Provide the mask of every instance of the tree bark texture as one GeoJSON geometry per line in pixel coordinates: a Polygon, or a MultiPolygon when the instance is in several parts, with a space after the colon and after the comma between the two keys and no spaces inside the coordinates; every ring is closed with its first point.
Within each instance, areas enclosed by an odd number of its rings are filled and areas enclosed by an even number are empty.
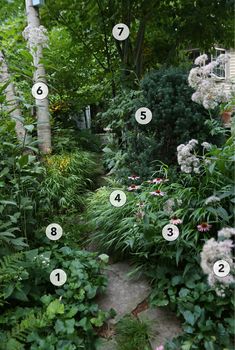
{"type": "Polygon", "coordinates": [[[26,131],[23,124],[21,120],[22,119],[22,115],[18,101],[15,93],[15,89],[13,83],[11,82],[11,78],[5,58],[3,52],[0,51],[0,82],[4,84],[8,83],[7,87],[5,88],[5,92],[7,105],[7,109],[10,116],[15,122],[15,129],[17,137],[18,140],[23,143],[25,139],[26,135],[26,131]]]}
{"type": "MultiPolygon", "coordinates": [[[[48,98],[47,97],[41,100],[36,99],[37,128],[37,133],[40,151],[44,154],[48,154],[51,153],[51,129],[50,125],[49,104],[48,98]]],[[[35,69],[34,78],[34,83],[40,82],[47,83],[45,69],[43,63],[41,62],[43,57],[43,48],[41,44],[36,44],[35,50],[31,52],[35,69]]],[[[28,26],[35,27],[39,28],[40,26],[39,12],[37,8],[33,7],[32,0],[25,0],[27,20],[28,26]]]]}

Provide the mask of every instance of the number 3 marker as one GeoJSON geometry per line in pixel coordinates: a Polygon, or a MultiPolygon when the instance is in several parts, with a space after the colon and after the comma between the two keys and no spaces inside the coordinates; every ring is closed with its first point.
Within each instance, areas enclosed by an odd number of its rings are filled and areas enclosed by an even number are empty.
{"type": "Polygon", "coordinates": [[[37,82],[39,83],[35,83],[32,88],[32,94],[35,99],[41,100],[46,98],[48,94],[49,91],[47,86],[46,84],[42,82],[37,82]]]}
{"type": "Polygon", "coordinates": [[[168,224],[164,226],[162,230],[162,236],[168,241],[173,241],[177,239],[179,235],[179,230],[177,226],[172,224],[168,224]]]}

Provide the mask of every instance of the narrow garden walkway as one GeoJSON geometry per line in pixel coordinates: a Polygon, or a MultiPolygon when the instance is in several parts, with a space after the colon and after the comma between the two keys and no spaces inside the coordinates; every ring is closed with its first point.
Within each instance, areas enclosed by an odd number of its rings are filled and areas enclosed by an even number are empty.
{"type": "Polygon", "coordinates": [[[180,322],[173,313],[166,308],[157,308],[153,309],[149,308],[146,300],[150,292],[150,288],[145,278],[141,277],[137,279],[130,279],[127,275],[131,270],[130,265],[126,262],[120,262],[109,265],[108,268],[105,272],[108,277],[108,287],[106,293],[98,298],[98,303],[103,310],[107,310],[114,309],[116,312],[116,316],[108,321],[107,328],[103,333],[101,339],[101,343],[99,350],[117,350],[117,344],[115,340],[115,325],[123,316],[132,314],[141,320],[148,321],[151,325],[153,336],[149,341],[153,349],[162,344],[168,339],[171,339],[181,332],[180,322]]]}

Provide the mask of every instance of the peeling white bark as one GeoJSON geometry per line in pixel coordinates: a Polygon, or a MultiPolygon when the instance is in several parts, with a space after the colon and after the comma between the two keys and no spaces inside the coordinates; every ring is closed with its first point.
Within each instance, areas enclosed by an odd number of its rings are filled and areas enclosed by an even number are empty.
{"type": "MultiPolygon", "coordinates": [[[[49,105],[48,98],[41,100],[36,99],[37,115],[37,133],[38,137],[39,147],[42,153],[45,154],[51,153],[51,133],[49,111],[49,105]]],[[[44,66],[41,61],[43,57],[43,44],[39,42],[35,42],[35,46],[32,50],[32,43],[29,42],[30,51],[33,57],[33,61],[35,69],[34,78],[34,82],[40,82],[47,83],[46,78],[46,74],[44,66]]],[[[40,22],[38,9],[32,6],[32,0],[25,0],[27,20],[29,30],[35,30],[36,27],[40,32],[40,22]]]]}
{"type": "Polygon", "coordinates": [[[18,101],[15,92],[14,86],[12,82],[11,83],[11,78],[9,73],[8,68],[3,52],[0,51],[0,82],[4,84],[8,83],[8,84],[5,90],[6,99],[7,105],[7,109],[11,117],[15,122],[15,129],[17,137],[20,142],[24,142],[26,134],[26,131],[23,124],[20,120],[21,118],[22,120],[22,115],[18,101]]]}

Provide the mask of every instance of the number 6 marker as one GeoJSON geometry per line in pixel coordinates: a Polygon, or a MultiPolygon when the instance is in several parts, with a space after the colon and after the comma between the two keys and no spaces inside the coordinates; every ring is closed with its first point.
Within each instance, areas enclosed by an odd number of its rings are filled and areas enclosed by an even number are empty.
{"type": "Polygon", "coordinates": [[[120,190],[116,190],[112,192],[111,193],[109,199],[110,203],[114,206],[117,207],[121,207],[125,205],[127,199],[126,196],[125,192],[124,192],[120,190]]]}
{"type": "Polygon", "coordinates": [[[47,85],[45,83],[41,82],[38,82],[34,84],[32,88],[32,94],[35,99],[41,100],[46,98],[48,94],[49,91],[47,85]]]}

